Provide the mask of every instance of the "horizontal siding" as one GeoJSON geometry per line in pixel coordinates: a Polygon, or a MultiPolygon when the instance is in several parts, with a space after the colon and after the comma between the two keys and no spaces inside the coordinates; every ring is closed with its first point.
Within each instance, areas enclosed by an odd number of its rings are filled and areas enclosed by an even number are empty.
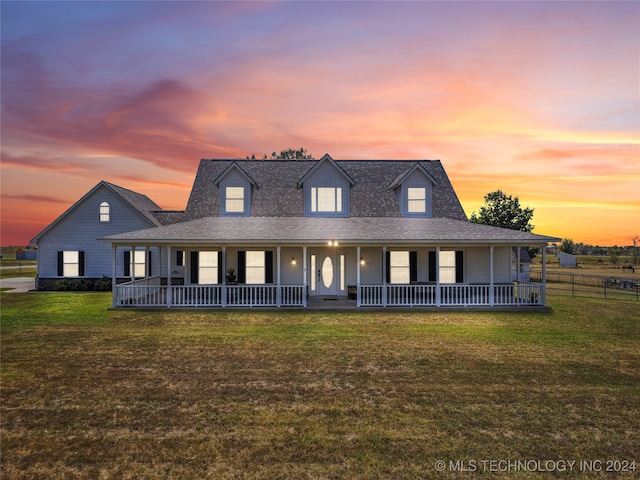
{"type": "Polygon", "coordinates": [[[112,250],[109,242],[96,240],[101,237],[148,228],[153,226],[119,197],[106,187],[101,187],[74,208],[50,230],[40,238],[38,246],[38,277],[43,278],[57,278],[57,251],[71,251],[76,250],[85,252],[85,277],[100,277],[104,275],[112,276],[112,250]],[[111,221],[107,223],[99,222],[99,204],[104,201],[109,202],[111,221]]]}

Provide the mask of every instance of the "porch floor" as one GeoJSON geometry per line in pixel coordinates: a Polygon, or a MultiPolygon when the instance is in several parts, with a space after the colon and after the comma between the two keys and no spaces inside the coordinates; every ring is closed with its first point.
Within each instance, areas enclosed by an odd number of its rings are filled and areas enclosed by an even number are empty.
{"type": "Polygon", "coordinates": [[[356,309],[357,302],[346,297],[337,296],[329,296],[325,297],[321,296],[309,296],[307,299],[307,308],[320,310],[324,309],[335,310],[343,310],[356,309]]]}

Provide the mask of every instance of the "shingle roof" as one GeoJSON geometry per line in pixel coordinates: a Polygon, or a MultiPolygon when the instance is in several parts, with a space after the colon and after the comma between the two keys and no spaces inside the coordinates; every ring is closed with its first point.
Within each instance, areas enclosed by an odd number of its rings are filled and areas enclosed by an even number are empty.
{"type": "MultiPolygon", "coordinates": [[[[218,216],[220,211],[220,192],[213,182],[222,172],[235,162],[261,187],[253,192],[251,215],[257,217],[295,217],[304,215],[303,190],[297,188],[297,183],[312,168],[317,164],[318,160],[206,160],[201,160],[188,203],[183,215],[168,217],[168,221],[184,221],[211,216],[218,216]]],[[[355,183],[350,192],[350,217],[401,217],[401,210],[394,192],[388,189],[391,184],[418,163],[438,182],[433,188],[432,216],[466,221],[466,215],[441,163],[437,160],[412,161],[400,160],[336,160],[335,162],[355,183]]]]}
{"type": "Polygon", "coordinates": [[[355,217],[342,218],[286,217],[208,217],[182,223],[111,236],[105,238],[116,243],[137,242],[153,242],[160,244],[234,243],[292,243],[323,244],[329,240],[352,244],[411,243],[500,244],[538,245],[560,240],[556,238],[473,223],[467,221],[442,218],[355,217]]]}
{"type": "Polygon", "coordinates": [[[147,196],[105,181],[104,180],[103,184],[109,187],[119,195],[136,210],[154,224],[160,226],[161,224],[154,215],[154,212],[161,210],[161,207],[159,206],[147,196]]]}
{"type": "Polygon", "coordinates": [[[88,192],[71,206],[56,219],[32,239],[30,243],[37,244],[42,236],[49,231],[63,219],[87,198],[97,190],[103,187],[109,189],[119,196],[135,210],[152,224],[158,226],[163,224],[154,215],[155,212],[161,210],[161,207],[159,206],[145,195],[121,187],[103,180],[98,183],[88,192]]]}

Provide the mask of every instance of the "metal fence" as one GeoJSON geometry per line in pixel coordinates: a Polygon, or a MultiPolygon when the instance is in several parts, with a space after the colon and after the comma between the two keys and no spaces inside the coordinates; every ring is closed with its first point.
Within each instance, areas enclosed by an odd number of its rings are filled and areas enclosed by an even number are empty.
{"type": "MultiPolygon", "coordinates": [[[[615,300],[640,301],[640,279],[633,276],[622,276],[589,274],[571,271],[563,272],[547,270],[547,293],[554,294],[581,297],[601,298],[615,300]]],[[[542,273],[540,269],[531,269],[531,282],[541,282],[542,273]]]]}

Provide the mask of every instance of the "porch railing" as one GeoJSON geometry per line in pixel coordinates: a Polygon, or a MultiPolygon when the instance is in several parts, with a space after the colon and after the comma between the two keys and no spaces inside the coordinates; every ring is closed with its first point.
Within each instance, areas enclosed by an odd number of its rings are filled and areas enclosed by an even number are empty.
{"type": "Polygon", "coordinates": [[[233,307],[302,306],[304,302],[304,290],[302,285],[176,285],[169,286],[160,284],[159,276],[120,284],[115,286],[114,306],[121,307],[153,307],[162,306],[185,307],[217,307],[226,306],[233,307]]]}
{"type": "Polygon", "coordinates": [[[464,306],[493,306],[542,305],[541,284],[520,282],[520,283],[493,285],[493,298],[491,297],[492,287],[486,284],[476,285],[459,284],[433,285],[360,285],[360,306],[367,306],[464,306]]]}
{"type": "MultiPolygon", "coordinates": [[[[160,277],[152,277],[116,285],[114,297],[114,307],[163,307],[167,306],[184,307],[258,307],[303,306],[306,293],[302,285],[177,285],[173,286],[160,285],[160,277]]],[[[484,284],[480,285],[453,284],[441,285],[359,285],[360,306],[412,307],[417,306],[533,306],[542,305],[542,285],[538,283],[522,282],[509,284],[496,284],[492,286],[484,284]]]]}

